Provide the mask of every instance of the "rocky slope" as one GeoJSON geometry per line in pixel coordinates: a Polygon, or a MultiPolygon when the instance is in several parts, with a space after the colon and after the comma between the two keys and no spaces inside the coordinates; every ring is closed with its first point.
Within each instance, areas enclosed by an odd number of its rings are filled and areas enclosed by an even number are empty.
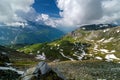
{"type": "Polygon", "coordinates": [[[19,51],[32,54],[36,54],[36,58],[42,60],[50,60],[54,61],[69,60],[73,61],[75,60],[79,60],[96,59],[110,61],[114,61],[119,62],[120,54],[119,55],[120,49],[119,50],[120,44],[120,27],[118,26],[116,26],[118,27],[105,24],[107,25],[99,24],[101,25],[89,25],[83,26],[68,34],[61,38],[61,39],[53,41],[54,42],[41,44],[37,44],[30,46],[26,46],[23,48],[19,49],[19,51]]]}
{"type": "Polygon", "coordinates": [[[51,63],[50,65],[53,67],[58,68],[59,71],[64,75],[67,80],[118,80],[120,79],[119,75],[120,77],[120,67],[119,69],[120,64],[111,62],[108,62],[96,60],[86,60],[82,61],[67,61],[61,62],[51,63]]]}

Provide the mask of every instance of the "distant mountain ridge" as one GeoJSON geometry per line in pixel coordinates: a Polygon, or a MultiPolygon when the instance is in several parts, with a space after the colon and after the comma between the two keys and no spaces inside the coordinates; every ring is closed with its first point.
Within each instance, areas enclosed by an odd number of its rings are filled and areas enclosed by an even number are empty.
{"type": "Polygon", "coordinates": [[[93,24],[89,25],[85,25],[80,27],[80,29],[89,30],[100,30],[110,28],[117,27],[119,25],[113,24],[93,24]]]}
{"type": "Polygon", "coordinates": [[[57,29],[50,26],[42,25],[39,24],[35,22],[28,21],[27,25],[23,28],[22,26],[17,27],[15,26],[0,26],[0,45],[4,45],[19,44],[32,44],[37,43],[48,42],[56,39],[61,37],[61,36],[65,34],[61,31],[57,29]]]}

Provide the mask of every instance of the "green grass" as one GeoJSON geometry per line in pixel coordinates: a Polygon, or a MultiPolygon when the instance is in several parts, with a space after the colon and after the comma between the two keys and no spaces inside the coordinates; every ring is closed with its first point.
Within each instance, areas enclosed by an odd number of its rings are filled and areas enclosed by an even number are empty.
{"type": "Polygon", "coordinates": [[[56,59],[60,59],[61,61],[66,60],[70,60],[66,58],[61,55],[60,52],[64,52],[62,53],[65,54],[67,56],[71,57],[75,59],[77,59],[77,57],[73,56],[74,52],[77,52],[75,51],[79,52],[80,55],[82,52],[83,51],[79,50],[82,45],[84,45],[83,49],[87,52],[89,51],[87,49],[90,45],[86,43],[82,43],[76,42],[74,43],[68,40],[61,40],[58,42],[53,43],[55,42],[51,43],[53,44],[48,43],[40,44],[36,44],[31,46],[27,46],[18,50],[23,51],[25,51],[23,52],[27,54],[31,53],[36,54],[40,54],[44,53],[46,55],[47,59],[48,60],[52,61],[56,59]],[[41,53],[36,53],[39,51],[41,53]],[[61,51],[62,50],[64,51],[61,51]]]}
{"type": "Polygon", "coordinates": [[[38,61],[16,61],[18,62],[13,62],[12,65],[13,66],[17,68],[22,70],[26,70],[26,69],[34,66],[38,64],[38,61]]]}

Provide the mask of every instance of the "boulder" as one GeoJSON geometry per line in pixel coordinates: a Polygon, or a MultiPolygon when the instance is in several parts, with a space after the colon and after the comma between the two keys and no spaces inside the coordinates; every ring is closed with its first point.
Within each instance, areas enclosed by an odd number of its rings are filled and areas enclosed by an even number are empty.
{"type": "Polygon", "coordinates": [[[51,67],[47,65],[48,64],[44,62],[40,62],[37,66],[29,69],[20,77],[20,80],[66,80],[62,74],[56,69],[52,69],[51,67]]]}

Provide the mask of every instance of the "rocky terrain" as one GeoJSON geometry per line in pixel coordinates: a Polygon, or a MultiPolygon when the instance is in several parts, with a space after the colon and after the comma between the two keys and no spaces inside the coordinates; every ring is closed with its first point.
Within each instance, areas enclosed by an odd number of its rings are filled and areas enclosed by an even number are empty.
{"type": "Polygon", "coordinates": [[[70,61],[79,60],[86,60],[90,59],[99,60],[110,61],[114,61],[119,63],[120,59],[120,53],[119,55],[120,49],[119,50],[120,44],[120,27],[118,26],[112,26],[105,24],[99,24],[101,25],[96,25],[96,28],[95,25],[89,25],[81,27],[59,39],[49,43],[39,44],[35,44],[30,46],[26,46],[23,48],[19,49],[20,52],[23,52],[29,54],[34,54],[36,55],[36,59],[42,60],[59,61],[72,60],[70,61]]]}
{"type": "Polygon", "coordinates": [[[119,75],[120,69],[119,70],[120,62],[120,53],[119,55],[120,49],[119,51],[120,43],[120,28],[119,26],[115,26],[107,25],[99,24],[101,25],[91,25],[83,26],[76,30],[71,32],[59,39],[55,40],[51,42],[42,43],[31,45],[25,46],[21,48],[16,47],[18,48],[12,49],[7,47],[1,46],[0,47],[0,79],[3,80],[35,80],[39,79],[44,80],[82,80],[80,79],[87,80],[114,80],[118,80],[120,79],[119,75]],[[46,62],[41,62],[44,61],[46,62]]]}
{"type": "Polygon", "coordinates": [[[96,60],[86,60],[82,61],[66,61],[62,62],[50,63],[51,66],[56,68],[64,75],[67,80],[119,80],[120,78],[120,64],[112,62],[108,62],[96,60]]]}

